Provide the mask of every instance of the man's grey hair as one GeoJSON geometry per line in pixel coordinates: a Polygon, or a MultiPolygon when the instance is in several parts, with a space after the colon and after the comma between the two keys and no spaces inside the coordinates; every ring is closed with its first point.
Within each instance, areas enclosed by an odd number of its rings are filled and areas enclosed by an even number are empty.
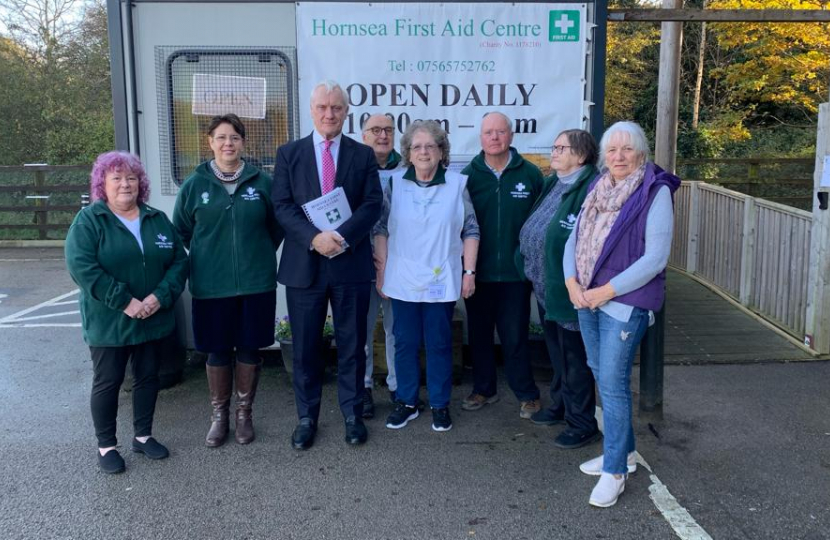
{"type": "Polygon", "coordinates": [[[325,87],[326,93],[330,93],[334,91],[340,92],[341,96],[346,107],[348,110],[349,104],[349,98],[347,92],[341,87],[339,83],[333,80],[327,80],[323,80],[314,85],[310,95],[310,99],[312,102],[314,98],[314,94],[319,87],[325,87]]]}
{"type": "Polygon", "coordinates": [[[617,134],[623,134],[627,136],[631,145],[641,158],[642,162],[649,161],[649,144],[644,131],[637,123],[630,121],[619,121],[608,128],[604,133],[600,142],[599,167],[601,171],[605,166],[605,156],[611,137],[617,134]]]}
{"type": "Polygon", "coordinates": [[[507,124],[508,128],[511,133],[513,132],[513,125],[512,121],[508,116],[503,113],[496,111],[491,111],[483,115],[482,120],[486,118],[491,115],[495,115],[499,116],[504,119],[507,124]]]}

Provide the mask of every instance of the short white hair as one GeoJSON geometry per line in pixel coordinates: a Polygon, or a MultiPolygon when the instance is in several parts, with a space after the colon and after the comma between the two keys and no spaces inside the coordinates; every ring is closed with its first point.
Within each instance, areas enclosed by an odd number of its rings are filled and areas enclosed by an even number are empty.
{"type": "Polygon", "coordinates": [[[492,115],[500,116],[504,120],[508,127],[508,129],[512,134],[513,130],[513,125],[512,121],[508,116],[501,112],[497,111],[492,111],[484,114],[482,118],[482,126],[483,124],[483,120],[492,115]]]}
{"type": "Polygon", "coordinates": [[[323,87],[325,88],[326,93],[330,93],[334,91],[338,91],[340,93],[347,110],[349,106],[349,99],[348,95],[345,90],[341,87],[339,83],[333,80],[326,79],[319,82],[313,87],[310,97],[310,101],[313,102],[315,93],[318,88],[323,87]]]}
{"type": "Polygon", "coordinates": [[[641,157],[643,162],[649,161],[649,146],[647,138],[644,131],[639,124],[631,121],[619,121],[608,128],[604,133],[600,142],[599,168],[602,170],[605,166],[605,156],[610,139],[615,135],[620,134],[626,135],[631,145],[641,157]]]}

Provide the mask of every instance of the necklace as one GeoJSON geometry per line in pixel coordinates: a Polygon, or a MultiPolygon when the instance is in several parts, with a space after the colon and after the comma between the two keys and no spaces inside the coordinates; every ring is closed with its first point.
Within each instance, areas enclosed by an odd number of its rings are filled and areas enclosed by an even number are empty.
{"type": "Polygon", "coordinates": [[[210,166],[212,171],[215,177],[224,183],[235,183],[241,175],[244,169],[245,164],[244,161],[240,161],[240,164],[236,171],[232,173],[226,173],[220,170],[215,160],[210,160],[210,166]]]}

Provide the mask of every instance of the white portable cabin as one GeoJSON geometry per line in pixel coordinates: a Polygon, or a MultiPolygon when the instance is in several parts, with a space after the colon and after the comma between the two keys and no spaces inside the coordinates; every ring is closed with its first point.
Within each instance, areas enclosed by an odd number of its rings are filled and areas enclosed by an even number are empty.
{"type": "MultiPolygon", "coordinates": [[[[140,155],[151,180],[150,204],[171,215],[179,185],[200,162],[211,157],[204,132],[212,115],[233,112],[242,117],[247,129],[246,158],[271,173],[277,146],[310,133],[309,93],[314,84],[323,79],[337,79],[350,95],[350,112],[344,132],[360,141],[360,125],[370,113],[391,114],[400,133],[415,118],[440,119],[450,134],[455,164],[462,165],[478,152],[478,122],[484,113],[498,109],[513,118],[516,132],[514,144],[521,153],[547,155],[558,130],[579,127],[601,135],[605,66],[605,26],[607,1],[558,3],[522,2],[499,3],[375,2],[299,2],[272,0],[215,1],[207,0],[108,0],[108,9],[116,146],[140,155]]],[[[284,295],[279,290],[278,311],[284,312],[284,295]]]]}

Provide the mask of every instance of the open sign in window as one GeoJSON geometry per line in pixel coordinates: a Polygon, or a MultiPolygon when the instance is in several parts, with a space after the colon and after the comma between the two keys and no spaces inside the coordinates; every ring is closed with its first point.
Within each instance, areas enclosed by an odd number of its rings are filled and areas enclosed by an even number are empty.
{"type": "Polygon", "coordinates": [[[245,159],[270,173],[273,167],[277,147],[296,138],[297,131],[295,50],[287,47],[218,49],[157,47],[157,67],[163,74],[164,87],[160,94],[160,152],[162,168],[162,192],[175,195],[176,188],[191,174],[198,164],[212,157],[207,141],[206,130],[213,116],[231,113],[238,115],[246,126],[245,159]]]}

